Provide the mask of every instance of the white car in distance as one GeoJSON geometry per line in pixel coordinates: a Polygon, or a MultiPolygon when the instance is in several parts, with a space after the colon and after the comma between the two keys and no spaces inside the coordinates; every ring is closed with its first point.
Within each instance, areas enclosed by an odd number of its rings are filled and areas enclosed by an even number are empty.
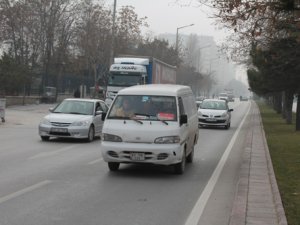
{"type": "Polygon", "coordinates": [[[209,126],[220,127],[224,127],[225,129],[229,129],[231,124],[231,113],[234,109],[229,109],[227,101],[223,100],[215,99],[205,99],[201,104],[198,110],[198,123],[199,127],[209,126]]]}

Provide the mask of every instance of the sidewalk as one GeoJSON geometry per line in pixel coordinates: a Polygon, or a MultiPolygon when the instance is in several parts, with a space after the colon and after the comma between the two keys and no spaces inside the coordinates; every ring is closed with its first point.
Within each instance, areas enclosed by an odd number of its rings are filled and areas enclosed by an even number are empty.
{"type": "Polygon", "coordinates": [[[287,221],[285,215],[273,169],[268,147],[266,141],[260,114],[259,110],[256,103],[252,102],[250,129],[246,138],[246,147],[241,168],[240,175],[230,221],[229,225],[287,225],[287,221]]]}

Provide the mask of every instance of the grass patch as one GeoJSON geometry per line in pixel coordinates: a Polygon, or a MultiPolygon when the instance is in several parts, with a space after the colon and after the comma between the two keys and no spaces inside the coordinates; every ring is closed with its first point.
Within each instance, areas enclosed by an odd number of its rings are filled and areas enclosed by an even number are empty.
{"type": "MultiPolygon", "coordinates": [[[[284,119],[271,108],[263,103],[259,102],[258,105],[261,113],[263,124],[270,153],[276,178],[283,203],[288,222],[289,225],[300,225],[300,132],[295,132],[295,120],[292,125],[286,124],[284,119]]],[[[295,119],[295,114],[293,116],[295,119]]]]}

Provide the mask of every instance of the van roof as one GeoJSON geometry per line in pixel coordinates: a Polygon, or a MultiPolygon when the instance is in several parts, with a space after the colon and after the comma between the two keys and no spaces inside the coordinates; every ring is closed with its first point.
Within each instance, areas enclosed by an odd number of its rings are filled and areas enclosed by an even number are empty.
{"type": "Polygon", "coordinates": [[[121,95],[158,95],[171,96],[175,96],[190,93],[188,94],[192,94],[192,89],[188,86],[181,85],[167,84],[149,84],[145,85],[139,85],[133,86],[120,90],[118,94],[121,95]]]}

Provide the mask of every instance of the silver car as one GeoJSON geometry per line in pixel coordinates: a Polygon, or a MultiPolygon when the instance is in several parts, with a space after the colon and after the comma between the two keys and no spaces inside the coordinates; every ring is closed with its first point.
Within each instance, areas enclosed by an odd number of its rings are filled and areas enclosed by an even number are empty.
{"type": "Polygon", "coordinates": [[[231,113],[234,109],[229,109],[227,101],[223,100],[215,99],[205,99],[201,104],[198,110],[198,123],[199,127],[208,126],[213,126],[224,127],[225,129],[229,129],[231,122],[231,113]]]}
{"type": "Polygon", "coordinates": [[[105,114],[108,110],[108,106],[102,100],[96,99],[89,99],[72,98],[64,100],[53,109],[50,109],[50,114],[46,115],[39,125],[39,134],[42,140],[45,141],[49,140],[50,137],[67,138],[72,138],[85,139],[89,142],[93,140],[95,136],[100,136],[102,131],[103,123],[101,118],[103,111],[105,114]]]}

